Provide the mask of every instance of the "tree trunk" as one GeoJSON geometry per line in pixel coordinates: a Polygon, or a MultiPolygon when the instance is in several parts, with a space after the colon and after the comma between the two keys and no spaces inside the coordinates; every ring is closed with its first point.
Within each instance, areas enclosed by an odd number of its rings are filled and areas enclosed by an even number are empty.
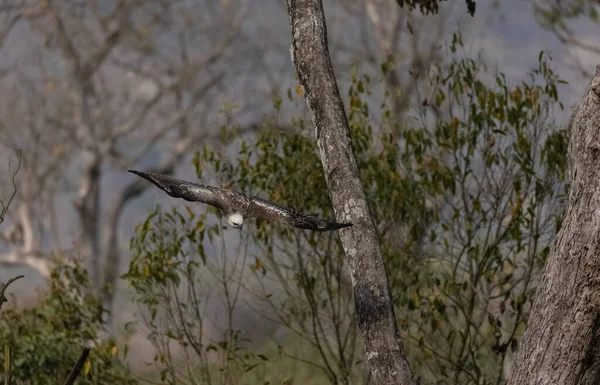
{"type": "Polygon", "coordinates": [[[548,384],[575,385],[600,384],[600,65],[597,65],[595,74],[586,91],[578,108],[574,108],[571,120],[571,134],[569,148],[569,190],[568,203],[562,227],[548,257],[543,277],[538,288],[526,331],[522,339],[509,385],[548,384]]]}
{"type": "Polygon", "coordinates": [[[316,130],[316,136],[325,175],[337,220],[353,222],[354,226],[339,231],[351,272],[359,327],[362,333],[366,352],[375,384],[416,384],[402,346],[390,294],[387,277],[375,226],[371,216],[352,145],[348,123],[333,71],[328,49],[325,19],[321,0],[287,0],[288,12],[292,29],[292,41],[291,52],[316,130]]]}
{"type": "Polygon", "coordinates": [[[101,277],[100,273],[100,247],[98,227],[98,217],[100,209],[100,188],[101,166],[100,161],[96,155],[90,153],[87,166],[81,178],[77,199],[73,202],[78,211],[81,224],[81,248],[85,261],[85,265],[90,274],[94,292],[98,295],[100,288],[100,281],[101,277]]]}
{"type": "MultiPolygon", "coordinates": [[[[114,308],[115,296],[117,292],[117,286],[119,282],[119,273],[121,265],[121,252],[119,245],[120,234],[118,230],[119,222],[126,206],[131,200],[139,196],[149,188],[149,184],[140,178],[138,178],[124,189],[114,200],[111,207],[102,233],[106,236],[106,241],[103,260],[105,264],[103,275],[102,297],[104,306],[112,313],[105,318],[105,324],[114,329],[112,314],[114,308]]],[[[184,151],[172,157],[163,167],[150,171],[156,173],[167,174],[172,173],[175,166],[183,158],[184,151]]],[[[114,335],[114,330],[111,328],[111,334],[114,335]]]]}

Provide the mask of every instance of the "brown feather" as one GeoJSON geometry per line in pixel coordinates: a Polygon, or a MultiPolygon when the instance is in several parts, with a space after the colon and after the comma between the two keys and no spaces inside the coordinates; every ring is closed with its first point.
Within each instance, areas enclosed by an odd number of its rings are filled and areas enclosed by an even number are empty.
{"type": "Polygon", "coordinates": [[[330,231],[351,226],[351,223],[338,223],[321,219],[315,216],[300,213],[291,208],[253,196],[249,196],[245,194],[210,186],[196,184],[165,175],[130,170],[128,171],[146,179],[171,196],[189,201],[197,201],[214,206],[228,214],[239,213],[245,218],[253,218],[264,219],[286,223],[298,228],[311,230],[320,232],[325,231],[330,231]]]}

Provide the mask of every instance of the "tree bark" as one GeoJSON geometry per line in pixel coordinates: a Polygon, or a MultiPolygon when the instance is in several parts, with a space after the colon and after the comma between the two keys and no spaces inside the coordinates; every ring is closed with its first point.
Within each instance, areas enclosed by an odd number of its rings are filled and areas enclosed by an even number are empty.
{"type": "Polygon", "coordinates": [[[361,181],[351,140],[349,126],[334,74],[328,50],[326,25],[321,0],[287,0],[288,12],[292,29],[291,53],[312,117],[325,175],[337,220],[343,222],[351,222],[355,225],[340,231],[341,240],[350,267],[359,327],[363,337],[367,359],[370,365],[375,384],[416,384],[401,342],[390,294],[386,272],[380,249],[378,236],[372,219],[363,185],[361,181]]]}
{"type": "Polygon", "coordinates": [[[579,107],[573,110],[570,127],[571,133],[569,148],[569,196],[564,220],[554,245],[548,257],[543,277],[538,288],[530,317],[515,362],[515,366],[508,385],[547,384],[576,385],[600,384],[600,182],[600,65],[598,65],[593,78],[584,94],[579,107]]]}

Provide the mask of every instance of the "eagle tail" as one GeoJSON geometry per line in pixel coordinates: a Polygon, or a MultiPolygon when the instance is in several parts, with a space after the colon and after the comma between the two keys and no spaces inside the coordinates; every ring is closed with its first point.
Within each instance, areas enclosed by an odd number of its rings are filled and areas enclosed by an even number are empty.
{"type": "Polygon", "coordinates": [[[349,227],[354,225],[351,223],[339,223],[326,220],[323,220],[311,215],[297,215],[294,219],[292,225],[295,227],[302,229],[306,229],[319,232],[324,232],[337,230],[343,228],[349,227]]]}
{"type": "Polygon", "coordinates": [[[331,231],[353,226],[353,224],[351,223],[344,223],[330,222],[326,222],[326,225],[322,228],[317,229],[316,231],[331,231]]]}

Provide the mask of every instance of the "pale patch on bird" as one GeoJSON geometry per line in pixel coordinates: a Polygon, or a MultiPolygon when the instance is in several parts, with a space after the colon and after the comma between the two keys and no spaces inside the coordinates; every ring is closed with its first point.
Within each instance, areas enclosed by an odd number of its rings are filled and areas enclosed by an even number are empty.
{"type": "Polygon", "coordinates": [[[339,223],[318,218],[313,215],[303,214],[291,208],[253,196],[249,196],[245,194],[211,186],[195,184],[165,175],[129,170],[129,171],[146,179],[171,196],[177,198],[209,204],[224,212],[228,218],[228,224],[232,227],[241,229],[245,218],[258,218],[285,223],[298,228],[321,232],[330,231],[352,226],[352,223],[339,223]]]}
{"type": "Polygon", "coordinates": [[[239,213],[232,213],[228,218],[228,224],[233,227],[235,228],[239,228],[241,229],[243,225],[244,217],[239,213]]]}

